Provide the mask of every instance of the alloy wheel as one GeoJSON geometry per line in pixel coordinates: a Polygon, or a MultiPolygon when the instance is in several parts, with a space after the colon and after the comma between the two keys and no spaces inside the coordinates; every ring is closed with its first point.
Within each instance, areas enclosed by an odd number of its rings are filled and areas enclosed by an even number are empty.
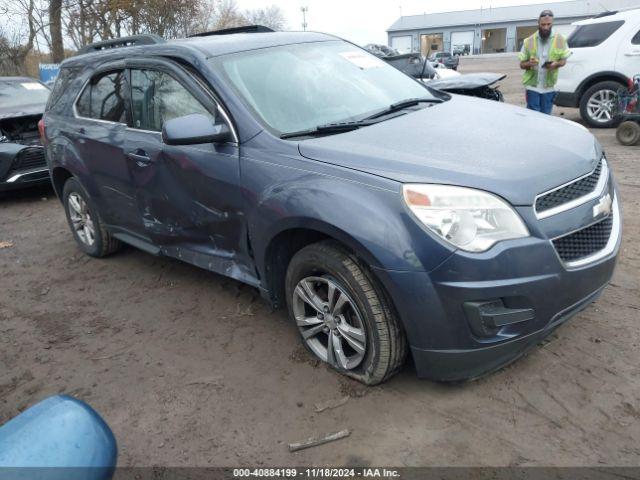
{"type": "Polygon", "coordinates": [[[68,205],[71,222],[76,233],[81,242],[88,246],[92,246],[95,242],[95,226],[85,201],[79,194],[74,192],[68,195],[68,205]]]}
{"type": "Polygon", "coordinates": [[[366,354],[367,336],[364,322],[358,308],[349,296],[330,276],[310,276],[299,281],[293,293],[293,311],[296,322],[305,343],[319,358],[335,367],[347,370],[352,370],[361,364],[366,354]]]}
{"type": "Polygon", "coordinates": [[[603,123],[609,122],[614,116],[616,97],[616,93],[615,91],[607,89],[596,91],[589,99],[587,103],[587,112],[594,122],[603,123]]]}

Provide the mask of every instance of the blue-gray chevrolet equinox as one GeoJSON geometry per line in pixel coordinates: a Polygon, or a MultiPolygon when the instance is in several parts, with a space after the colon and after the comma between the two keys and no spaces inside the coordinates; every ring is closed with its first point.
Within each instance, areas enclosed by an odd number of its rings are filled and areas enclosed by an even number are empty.
{"type": "Polygon", "coordinates": [[[95,43],[63,64],[40,127],[52,180],[79,248],[95,258],[112,254],[125,242],[152,254],[170,256],[256,287],[275,306],[286,306],[306,348],[338,371],[369,385],[383,382],[399,370],[410,350],[419,376],[440,381],[459,381],[477,377],[510,363],[599,296],[613,274],[621,236],[621,220],[615,184],[602,147],[583,126],[509,105],[439,92],[411,78],[353,44],[322,33],[267,32],[260,27],[167,41],[149,35],[95,43]]]}

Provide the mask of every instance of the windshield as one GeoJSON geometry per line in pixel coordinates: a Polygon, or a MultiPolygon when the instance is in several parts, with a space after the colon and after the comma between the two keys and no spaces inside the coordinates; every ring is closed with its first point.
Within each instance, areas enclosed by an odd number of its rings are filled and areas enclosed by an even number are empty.
{"type": "Polygon", "coordinates": [[[0,80],[0,107],[19,107],[24,105],[45,104],[50,92],[44,85],[34,80],[23,79],[21,80],[0,80]]]}
{"type": "Polygon", "coordinates": [[[219,57],[212,60],[217,71],[221,73],[244,101],[269,128],[279,135],[313,128],[319,125],[359,120],[392,104],[411,98],[433,98],[428,89],[377,57],[348,43],[340,41],[296,44],[238,53],[219,57]]]}

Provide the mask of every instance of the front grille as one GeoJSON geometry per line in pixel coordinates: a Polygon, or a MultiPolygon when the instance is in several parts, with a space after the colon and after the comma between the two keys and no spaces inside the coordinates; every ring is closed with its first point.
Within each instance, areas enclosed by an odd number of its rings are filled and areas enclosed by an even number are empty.
{"type": "Polygon", "coordinates": [[[536,212],[541,213],[545,211],[564,204],[581,197],[587,195],[595,190],[602,172],[603,161],[601,160],[594,171],[589,175],[575,182],[541,196],[537,199],[535,204],[536,212]]]}
{"type": "Polygon", "coordinates": [[[13,163],[12,168],[13,171],[22,170],[26,170],[41,167],[46,167],[46,163],[44,151],[44,148],[40,147],[27,147],[19,152],[13,163]]]}
{"type": "Polygon", "coordinates": [[[553,244],[560,258],[565,262],[572,262],[592,255],[605,248],[611,235],[613,222],[613,215],[611,215],[600,222],[566,236],[553,240],[553,244]]]}

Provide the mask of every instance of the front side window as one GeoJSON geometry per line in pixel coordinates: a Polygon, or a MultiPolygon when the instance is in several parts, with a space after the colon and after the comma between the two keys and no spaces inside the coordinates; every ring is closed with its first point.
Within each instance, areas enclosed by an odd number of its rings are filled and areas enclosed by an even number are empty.
{"type": "Polygon", "coordinates": [[[123,71],[119,71],[106,73],[93,78],[89,84],[88,84],[76,103],[76,112],[83,117],[121,123],[126,123],[126,102],[125,98],[126,88],[123,71]]]}
{"type": "Polygon", "coordinates": [[[220,72],[244,102],[264,124],[280,135],[313,128],[319,125],[359,120],[370,114],[410,98],[434,98],[429,90],[424,86],[377,57],[341,40],[280,46],[226,55],[211,60],[216,71],[220,72]]]}
{"type": "Polygon", "coordinates": [[[624,21],[612,21],[578,26],[568,38],[568,44],[569,48],[578,48],[593,47],[599,45],[607,39],[624,24],[624,21]]]}
{"type": "Polygon", "coordinates": [[[632,39],[631,43],[634,45],[640,45],[640,31],[638,31],[632,39]]]}
{"type": "Polygon", "coordinates": [[[214,120],[214,116],[181,84],[168,74],[160,71],[137,69],[131,71],[132,93],[132,104],[133,124],[134,128],[152,131],[162,131],[163,124],[168,120],[195,113],[202,114],[214,120]]]}

